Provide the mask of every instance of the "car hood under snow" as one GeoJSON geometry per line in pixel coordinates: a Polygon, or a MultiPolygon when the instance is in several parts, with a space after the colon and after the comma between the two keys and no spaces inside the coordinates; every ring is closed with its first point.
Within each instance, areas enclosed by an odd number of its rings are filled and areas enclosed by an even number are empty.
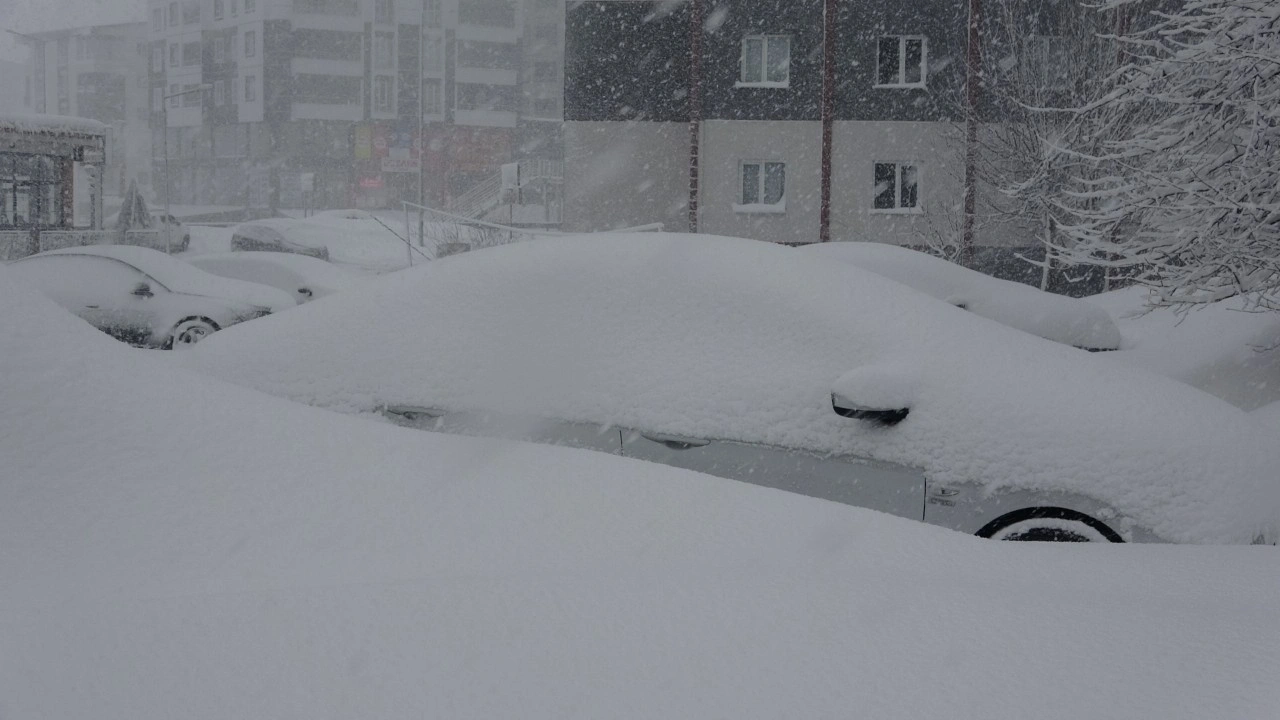
{"type": "Polygon", "coordinates": [[[816,452],[855,455],[922,467],[933,480],[1084,493],[1102,499],[1167,539],[1185,541],[1248,541],[1276,516],[1270,444],[1242,412],[1193,388],[989,322],[879,276],[765,242],[691,235],[624,234],[539,240],[447,258],[289,313],[218,333],[179,360],[217,376],[317,406],[366,413],[384,404],[422,405],[451,411],[485,409],[623,426],[653,432],[772,444],[816,452]],[[858,367],[891,368],[896,385],[915,401],[908,418],[891,429],[840,417],[831,410],[834,382],[858,367]]]}
{"type": "Polygon", "coordinates": [[[1021,283],[996,278],[912,249],[875,242],[830,242],[807,245],[802,251],[853,265],[904,284],[981,316],[1044,338],[1079,348],[1094,350],[1115,350],[1120,348],[1121,333],[1113,319],[1101,308],[1083,300],[1046,292],[1021,283]]]}

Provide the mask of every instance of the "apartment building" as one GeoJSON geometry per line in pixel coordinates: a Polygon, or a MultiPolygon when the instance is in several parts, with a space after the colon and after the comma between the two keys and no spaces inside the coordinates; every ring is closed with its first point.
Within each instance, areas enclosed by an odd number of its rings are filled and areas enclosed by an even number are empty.
{"type": "MultiPolygon", "coordinates": [[[[443,206],[512,159],[560,151],[557,145],[524,140],[548,134],[525,131],[535,108],[557,117],[561,95],[551,92],[558,69],[535,94],[525,93],[521,69],[526,56],[526,5],[538,3],[541,17],[563,16],[563,5],[537,0],[151,0],[149,5],[150,67],[155,171],[163,173],[163,148],[167,132],[171,192],[175,203],[386,207],[418,198],[419,161],[425,162],[425,197],[429,205],[443,206]],[[206,84],[209,90],[179,95],[206,84]]],[[[556,51],[549,43],[536,51],[553,57],[556,51]]]]}
{"type": "MultiPolygon", "coordinates": [[[[932,237],[957,233],[964,203],[963,154],[954,140],[964,135],[968,2],[964,0],[841,1],[828,19],[823,0],[695,0],[685,2],[586,0],[571,4],[567,17],[565,114],[566,228],[588,230],[661,221],[668,227],[794,243],[834,240],[872,240],[919,246],[932,237]],[[825,72],[831,76],[830,124],[823,123],[825,72]],[[830,162],[824,162],[824,129],[830,133],[830,162]],[[829,185],[829,210],[823,218],[823,182],[829,185]]],[[[1035,237],[1035,231],[1013,225],[988,228],[978,242],[1011,247],[1035,237]]]]}
{"type": "Polygon", "coordinates": [[[106,194],[120,194],[131,178],[137,177],[144,185],[149,181],[150,153],[147,83],[147,29],[143,23],[120,23],[108,25],[74,27],[53,31],[17,35],[29,49],[22,95],[23,108],[35,113],[80,117],[95,120],[107,126],[107,149],[102,181],[106,194]]]}

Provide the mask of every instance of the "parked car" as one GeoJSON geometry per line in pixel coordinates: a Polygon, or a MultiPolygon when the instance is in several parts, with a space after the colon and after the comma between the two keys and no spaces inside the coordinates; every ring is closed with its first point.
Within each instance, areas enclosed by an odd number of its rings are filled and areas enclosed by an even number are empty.
{"type": "Polygon", "coordinates": [[[186,259],[199,269],[218,276],[267,285],[289,293],[301,304],[350,287],[364,277],[356,271],[315,258],[291,253],[245,251],[200,255],[186,259]]]}
{"type": "Polygon", "coordinates": [[[296,230],[296,221],[284,218],[250,221],[234,227],[230,245],[233,251],[264,251],[284,253],[294,253],[327,261],[329,257],[328,248],[322,244],[307,242],[306,233],[299,234],[296,230]]]}
{"type": "Polygon", "coordinates": [[[427,430],[503,436],[600,450],[875,509],[986,537],[1023,540],[1252,541],[1275,521],[1272,445],[1242,411],[1181,383],[993,323],[873,273],[771,243],[696,235],[614,234],[542,239],[450,257],[380,279],[369,286],[206,342],[183,358],[195,369],[302,402],[363,414],[380,412],[398,423],[427,430]]]}
{"type": "MultiPolygon", "coordinates": [[[[169,241],[172,245],[173,252],[185,252],[189,250],[191,238],[190,229],[173,215],[160,212],[150,212],[152,224],[150,229],[157,231],[157,246],[152,249],[165,250],[166,232],[172,233],[169,241]]],[[[103,226],[107,228],[116,228],[119,216],[118,212],[105,218],[103,226]]]]}
{"type": "Polygon", "coordinates": [[[901,283],[978,315],[1047,339],[1093,351],[1120,349],[1121,334],[1112,318],[1101,308],[1085,300],[1049,293],[1022,283],[999,279],[913,249],[876,242],[830,242],[805,245],[802,252],[817,254],[828,259],[853,265],[901,283]]]}
{"type": "Polygon", "coordinates": [[[296,304],[289,295],[272,287],[214,276],[156,250],[134,246],[104,245],[60,249],[37,254],[10,264],[14,275],[99,329],[123,341],[144,347],[179,348],[193,345],[221,328],[283,310],[296,304]]]}

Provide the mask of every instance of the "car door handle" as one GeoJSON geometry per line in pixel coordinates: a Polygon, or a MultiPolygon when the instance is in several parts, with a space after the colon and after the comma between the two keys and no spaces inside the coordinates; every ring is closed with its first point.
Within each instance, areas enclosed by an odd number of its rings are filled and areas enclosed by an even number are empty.
{"type": "Polygon", "coordinates": [[[711,440],[658,433],[645,433],[643,432],[639,434],[646,439],[663,445],[672,450],[686,450],[697,447],[702,447],[710,444],[711,440]]]}

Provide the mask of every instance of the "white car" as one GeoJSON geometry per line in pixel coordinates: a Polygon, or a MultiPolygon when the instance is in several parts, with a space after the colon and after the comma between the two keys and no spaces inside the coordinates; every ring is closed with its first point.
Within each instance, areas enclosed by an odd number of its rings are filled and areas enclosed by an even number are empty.
{"type": "Polygon", "coordinates": [[[1101,308],[1083,300],[1046,292],[1021,283],[999,279],[909,248],[874,242],[830,242],[805,245],[802,252],[853,265],[901,283],[978,315],[1047,339],[1087,350],[1117,350],[1120,346],[1121,334],[1112,318],[1101,308]]]}
{"type": "Polygon", "coordinates": [[[357,413],[382,412],[398,422],[423,429],[515,437],[600,450],[853,504],[996,539],[1253,541],[1273,523],[1273,460],[1246,413],[1185,385],[993,323],[869,272],[771,243],[696,235],[620,234],[544,239],[445,258],[200,345],[184,360],[218,377],[307,403],[357,413]]]}
{"type": "MultiPolygon", "coordinates": [[[[186,252],[190,246],[191,236],[189,228],[182,222],[172,215],[161,212],[151,212],[151,229],[157,231],[156,240],[156,246],[152,249],[164,250],[166,242],[171,243],[173,252],[186,252]]],[[[119,217],[118,212],[104,219],[103,226],[106,228],[116,228],[119,217]]]]}
{"type": "Polygon", "coordinates": [[[289,293],[301,304],[349,288],[364,277],[356,271],[315,258],[297,254],[259,251],[246,251],[208,254],[185,258],[194,266],[209,273],[223,277],[271,286],[289,293]]]}
{"type": "Polygon", "coordinates": [[[214,276],[156,250],[134,246],[104,245],[60,249],[34,255],[10,264],[13,275],[99,329],[123,341],[146,347],[180,348],[192,345],[222,328],[297,305],[289,295],[272,287],[214,276]]]}

